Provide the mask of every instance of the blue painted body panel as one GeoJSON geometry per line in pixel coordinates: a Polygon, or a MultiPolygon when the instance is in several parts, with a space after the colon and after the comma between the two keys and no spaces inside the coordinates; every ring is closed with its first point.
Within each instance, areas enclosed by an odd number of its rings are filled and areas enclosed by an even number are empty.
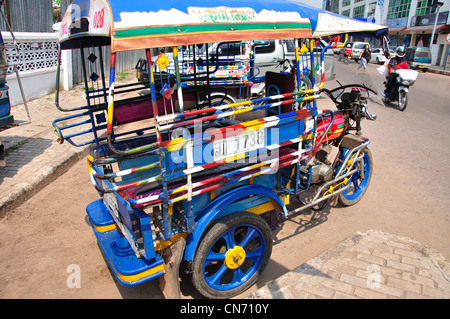
{"type": "MultiPolygon", "coordinates": [[[[226,214],[219,215],[220,212],[227,206],[239,200],[251,195],[260,195],[272,199],[279,204],[285,215],[287,215],[287,210],[284,204],[278,195],[271,190],[265,187],[257,185],[248,185],[235,188],[213,200],[204,208],[196,218],[197,224],[195,231],[188,235],[186,242],[186,247],[184,257],[185,260],[193,260],[197,245],[203,233],[209,224],[211,222],[220,217],[224,216],[226,214]]],[[[243,205],[241,210],[246,210],[243,205]]]]}
{"type": "MultiPolygon", "coordinates": [[[[120,235],[119,231],[114,229],[106,232],[98,232],[94,227],[94,225],[102,225],[110,223],[112,219],[102,201],[103,200],[99,200],[87,206],[86,210],[90,220],[93,225],[93,229],[103,253],[117,279],[122,285],[129,286],[133,286],[138,285],[144,282],[158,277],[164,274],[164,271],[157,271],[149,276],[133,281],[129,281],[123,280],[124,276],[136,276],[143,272],[150,271],[156,267],[160,266],[163,262],[162,258],[154,253],[152,258],[137,258],[133,250],[126,239],[120,235]]],[[[148,228],[147,225],[143,228],[148,228]]]]}

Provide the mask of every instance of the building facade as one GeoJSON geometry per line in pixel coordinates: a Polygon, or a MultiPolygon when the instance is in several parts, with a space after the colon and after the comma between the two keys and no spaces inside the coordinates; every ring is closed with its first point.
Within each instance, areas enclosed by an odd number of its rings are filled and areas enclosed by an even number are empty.
{"type": "Polygon", "coordinates": [[[442,0],[438,1],[428,0],[324,0],[324,9],[346,16],[354,18],[365,19],[370,22],[374,22],[384,24],[389,27],[389,37],[391,41],[391,47],[395,47],[400,45],[409,46],[419,46],[430,47],[433,59],[432,63],[436,65],[450,67],[450,26],[449,24],[450,0],[442,0]],[[437,15],[437,20],[436,29],[434,26],[437,15]],[[434,39],[431,39],[434,29],[434,39]]]}

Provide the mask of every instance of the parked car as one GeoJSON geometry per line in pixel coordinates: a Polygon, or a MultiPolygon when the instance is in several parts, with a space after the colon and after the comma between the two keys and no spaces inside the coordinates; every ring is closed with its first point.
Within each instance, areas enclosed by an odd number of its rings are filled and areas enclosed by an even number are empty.
{"type": "Polygon", "coordinates": [[[347,44],[351,44],[352,48],[352,57],[357,63],[359,60],[360,54],[362,53],[366,44],[369,45],[369,51],[370,49],[370,44],[366,42],[350,42],[347,44]]]}
{"type": "MultiPolygon", "coordinates": [[[[375,48],[370,52],[372,53],[370,62],[373,62],[378,64],[382,64],[389,60],[385,56],[382,48],[375,48]]],[[[391,57],[394,57],[395,55],[395,51],[391,49],[390,50],[391,57]]]]}
{"type": "Polygon", "coordinates": [[[413,46],[415,47],[408,47],[406,50],[406,54],[405,56],[408,61],[409,62],[412,69],[420,69],[424,71],[422,72],[426,72],[431,65],[431,52],[429,48],[423,47],[419,47],[413,46]]]}
{"type": "MultiPolygon", "coordinates": [[[[261,77],[268,71],[279,73],[280,71],[279,65],[281,61],[288,59],[294,62],[295,58],[295,47],[294,40],[259,40],[255,41],[255,58],[254,65],[257,70],[256,73],[261,77]]],[[[249,46],[249,41],[237,41],[239,42],[217,43],[211,44],[208,48],[208,52],[210,56],[214,56],[218,55],[218,60],[222,62],[230,65],[238,61],[243,61],[248,58],[249,46]]],[[[334,67],[334,55],[333,50],[329,49],[324,53],[325,80],[331,80],[335,78],[334,67]]],[[[147,83],[148,81],[148,74],[146,61],[142,59],[138,61],[136,68],[138,80],[147,83]]],[[[321,47],[314,49],[315,53],[315,58],[317,58],[323,47],[328,46],[328,43],[321,38],[321,47]]],[[[165,52],[167,58],[171,61],[167,69],[174,69],[173,60],[173,54],[170,52],[165,52]]],[[[205,52],[201,49],[196,59],[203,58],[203,63],[205,63],[205,52]]],[[[300,65],[301,66],[309,62],[309,56],[308,54],[300,65]]],[[[180,65],[182,68],[184,63],[183,57],[179,57],[180,65]]],[[[258,85],[252,86],[252,91],[258,91],[258,85]]],[[[155,62],[158,56],[153,56],[155,62]]],[[[263,84],[264,80],[260,83],[263,84]]]]}
{"type": "MultiPolygon", "coordinates": [[[[293,61],[295,60],[295,47],[294,40],[291,39],[287,40],[255,40],[255,67],[259,69],[262,76],[267,71],[280,72],[279,68],[275,68],[279,65],[279,61],[286,59],[293,61]]],[[[240,53],[239,47],[242,46],[242,42],[232,42],[228,43],[221,43],[219,49],[219,56],[234,56],[238,57],[240,53]]],[[[334,79],[335,76],[334,71],[334,63],[333,50],[330,49],[325,52],[325,68],[326,80],[334,79]]],[[[215,54],[219,42],[209,48],[211,54],[215,54]]],[[[325,48],[328,44],[325,40],[321,39],[321,46],[325,48]]],[[[314,50],[320,52],[321,48],[314,50]]],[[[243,55],[241,58],[245,58],[243,55]]]]}
{"type": "MultiPolygon", "coordinates": [[[[333,50],[335,54],[339,54],[340,49],[338,48],[337,48],[333,49],[333,50]]],[[[336,45],[334,44],[338,45],[342,45],[344,43],[340,42],[334,43],[333,41],[332,45],[336,45]]]]}

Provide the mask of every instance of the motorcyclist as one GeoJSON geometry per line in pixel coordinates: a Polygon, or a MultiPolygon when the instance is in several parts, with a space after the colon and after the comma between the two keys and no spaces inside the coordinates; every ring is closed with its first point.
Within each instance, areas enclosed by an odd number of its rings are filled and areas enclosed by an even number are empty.
{"type": "Polygon", "coordinates": [[[397,70],[402,69],[410,69],[409,64],[405,56],[405,51],[406,53],[405,47],[401,46],[399,46],[396,50],[396,56],[390,59],[388,64],[389,74],[388,79],[387,77],[386,88],[384,92],[383,92],[385,97],[389,97],[394,83],[398,75],[394,72],[397,70]]]}

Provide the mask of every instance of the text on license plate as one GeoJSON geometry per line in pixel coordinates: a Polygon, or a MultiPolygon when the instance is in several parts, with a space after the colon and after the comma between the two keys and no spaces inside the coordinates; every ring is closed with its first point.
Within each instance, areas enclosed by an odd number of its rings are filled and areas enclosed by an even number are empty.
{"type": "Polygon", "coordinates": [[[263,147],[264,147],[265,134],[264,130],[257,130],[246,133],[240,134],[235,136],[229,137],[215,141],[213,145],[214,155],[214,161],[221,159],[233,156],[240,154],[263,147]]]}

